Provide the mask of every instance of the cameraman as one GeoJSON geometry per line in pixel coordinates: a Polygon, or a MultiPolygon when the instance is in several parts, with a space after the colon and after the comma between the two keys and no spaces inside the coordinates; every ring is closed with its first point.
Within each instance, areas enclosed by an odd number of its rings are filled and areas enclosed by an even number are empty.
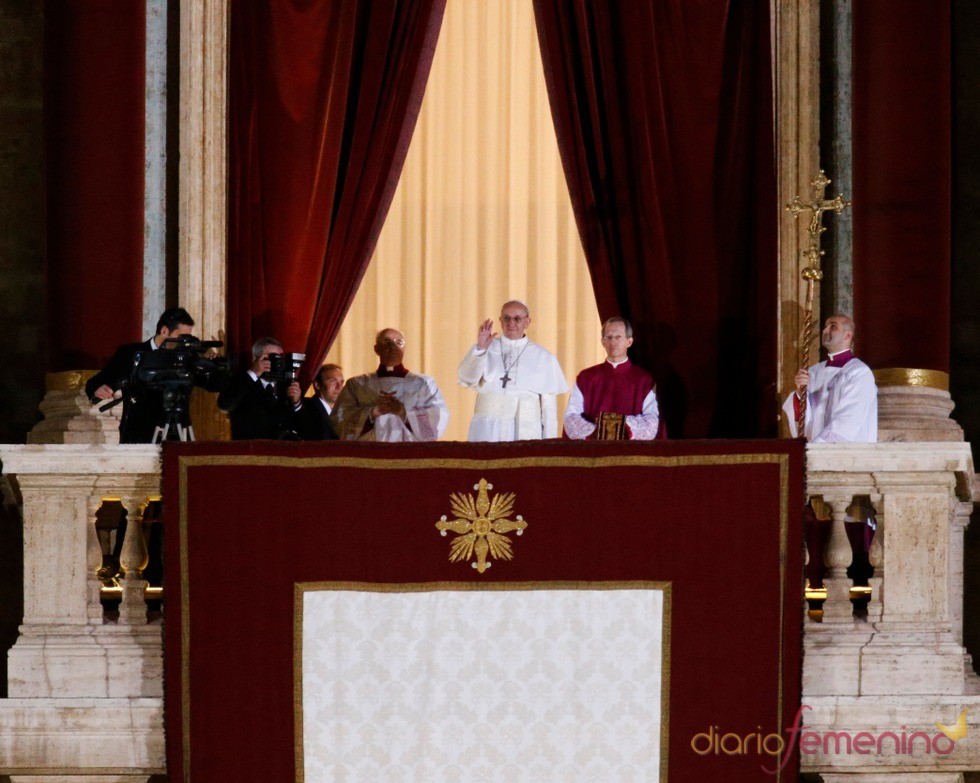
{"type": "MultiPolygon", "coordinates": [[[[123,397],[123,412],[120,427],[120,443],[152,443],[157,426],[164,424],[166,418],[162,391],[150,387],[137,396],[126,394],[126,387],[131,377],[136,354],[173,347],[175,343],[163,341],[191,334],[195,322],[186,310],[180,307],[167,309],[158,320],[155,336],[144,342],[123,345],[118,348],[106,366],[86,383],[86,393],[93,404],[123,397]]],[[[190,421],[180,422],[186,427],[190,421]]]]}
{"type": "Polygon", "coordinates": [[[301,405],[301,391],[298,381],[292,380],[288,384],[268,378],[272,365],[270,355],[283,355],[283,345],[275,338],[264,338],[255,342],[252,348],[252,364],[249,370],[235,375],[218,398],[218,407],[229,416],[233,440],[266,439],[297,439],[297,430],[300,426],[298,415],[301,405]]]}

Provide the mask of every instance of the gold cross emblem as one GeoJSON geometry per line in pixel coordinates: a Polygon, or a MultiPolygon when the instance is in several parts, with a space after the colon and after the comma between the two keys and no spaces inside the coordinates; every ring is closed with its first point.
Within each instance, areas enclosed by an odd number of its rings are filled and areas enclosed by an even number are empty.
{"type": "Polygon", "coordinates": [[[454,562],[468,560],[475,552],[477,559],[470,564],[481,574],[493,564],[488,561],[487,554],[497,560],[513,560],[512,541],[504,534],[514,530],[519,537],[529,524],[518,514],[513,520],[508,518],[513,511],[516,495],[512,493],[499,493],[490,500],[488,491],[494,487],[482,478],[473,488],[478,491],[476,498],[470,493],[452,493],[450,497],[451,511],[457,518],[449,520],[445,514],[435,525],[443,537],[450,531],[459,534],[451,543],[449,561],[454,562]]]}

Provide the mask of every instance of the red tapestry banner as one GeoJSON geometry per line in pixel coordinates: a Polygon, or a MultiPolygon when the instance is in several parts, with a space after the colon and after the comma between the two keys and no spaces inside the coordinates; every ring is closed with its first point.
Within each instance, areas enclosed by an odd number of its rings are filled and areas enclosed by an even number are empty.
{"type": "MultiPolygon", "coordinates": [[[[661,707],[656,777],[659,781],[796,781],[798,761],[787,734],[800,706],[801,675],[803,447],[799,441],[546,442],[517,444],[233,443],[168,443],[164,445],[166,734],[169,778],[173,781],[304,781],[304,703],[310,721],[309,671],[303,661],[314,629],[303,629],[303,599],[321,595],[334,604],[353,593],[362,614],[374,612],[379,602],[445,605],[474,597],[482,608],[526,603],[531,615],[548,615],[551,600],[574,606],[596,599],[600,614],[610,590],[643,607],[663,604],[662,619],[650,624],[663,641],[652,653],[662,678],[655,696],[661,707]]],[[[472,763],[494,779],[524,779],[493,765],[507,756],[511,735],[491,722],[491,747],[472,763]]],[[[342,676],[325,690],[323,720],[350,695],[342,676]]],[[[459,701],[493,697],[508,703],[508,693],[495,693],[474,674],[475,693],[459,693],[459,701]]],[[[581,641],[579,673],[606,663],[587,658],[602,640],[581,641]]],[[[382,688],[373,697],[382,708],[398,694],[382,688]]],[[[334,668],[329,643],[317,674],[334,668]]],[[[453,739],[437,735],[432,759],[453,739]]],[[[386,780],[418,780],[408,772],[386,780]]],[[[639,655],[624,649],[612,657],[639,655]]],[[[322,622],[328,635],[337,623],[322,622]]],[[[509,768],[525,772],[516,758],[509,768]]]]}

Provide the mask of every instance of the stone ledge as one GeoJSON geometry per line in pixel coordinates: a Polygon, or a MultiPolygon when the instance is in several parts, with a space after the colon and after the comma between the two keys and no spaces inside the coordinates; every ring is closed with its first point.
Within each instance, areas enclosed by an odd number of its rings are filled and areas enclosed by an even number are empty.
{"type": "Polygon", "coordinates": [[[44,444],[10,445],[0,445],[0,456],[5,474],[27,475],[36,474],[42,475],[75,474],[91,475],[108,474],[160,474],[162,466],[160,445],[151,444],[100,445],[86,444],[44,444]]]}
{"type": "Polygon", "coordinates": [[[963,710],[967,708],[967,736],[958,742],[950,753],[944,755],[935,753],[893,754],[822,753],[800,754],[802,770],[809,772],[862,773],[906,773],[917,771],[921,774],[945,774],[980,769],[980,696],[888,696],[856,697],[834,696],[804,697],[804,702],[812,711],[803,710],[803,731],[850,733],[852,737],[859,732],[867,732],[876,737],[885,732],[909,735],[919,730],[934,735],[938,732],[937,721],[947,725],[954,724],[963,710]]]}
{"type": "Polygon", "coordinates": [[[127,699],[29,699],[9,698],[0,700],[0,775],[55,775],[59,773],[94,775],[149,775],[165,773],[165,758],[162,699],[139,698],[127,699]]]}
{"type": "Polygon", "coordinates": [[[820,480],[819,474],[836,474],[851,473],[880,474],[890,472],[952,472],[967,474],[972,482],[974,468],[970,444],[963,442],[881,442],[872,444],[858,443],[807,444],[807,472],[809,481],[820,480]]]}

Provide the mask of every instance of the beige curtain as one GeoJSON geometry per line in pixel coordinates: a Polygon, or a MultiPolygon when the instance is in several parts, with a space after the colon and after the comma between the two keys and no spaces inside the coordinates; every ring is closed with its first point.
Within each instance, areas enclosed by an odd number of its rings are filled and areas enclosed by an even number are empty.
{"type": "Polygon", "coordinates": [[[529,336],[556,354],[570,384],[579,370],[602,360],[598,314],[561,167],[535,33],[532,6],[528,0],[449,0],[420,117],[395,198],[367,274],[327,360],[343,365],[347,377],[374,370],[378,364],[372,349],[375,332],[389,326],[403,331],[407,341],[405,366],[436,378],[452,414],[445,440],[465,440],[476,393],[457,386],[456,371],[460,359],[475,340],[479,322],[491,316],[497,323],[501,304],[511,298],[528,302],[532,319],[529,336]]]}

